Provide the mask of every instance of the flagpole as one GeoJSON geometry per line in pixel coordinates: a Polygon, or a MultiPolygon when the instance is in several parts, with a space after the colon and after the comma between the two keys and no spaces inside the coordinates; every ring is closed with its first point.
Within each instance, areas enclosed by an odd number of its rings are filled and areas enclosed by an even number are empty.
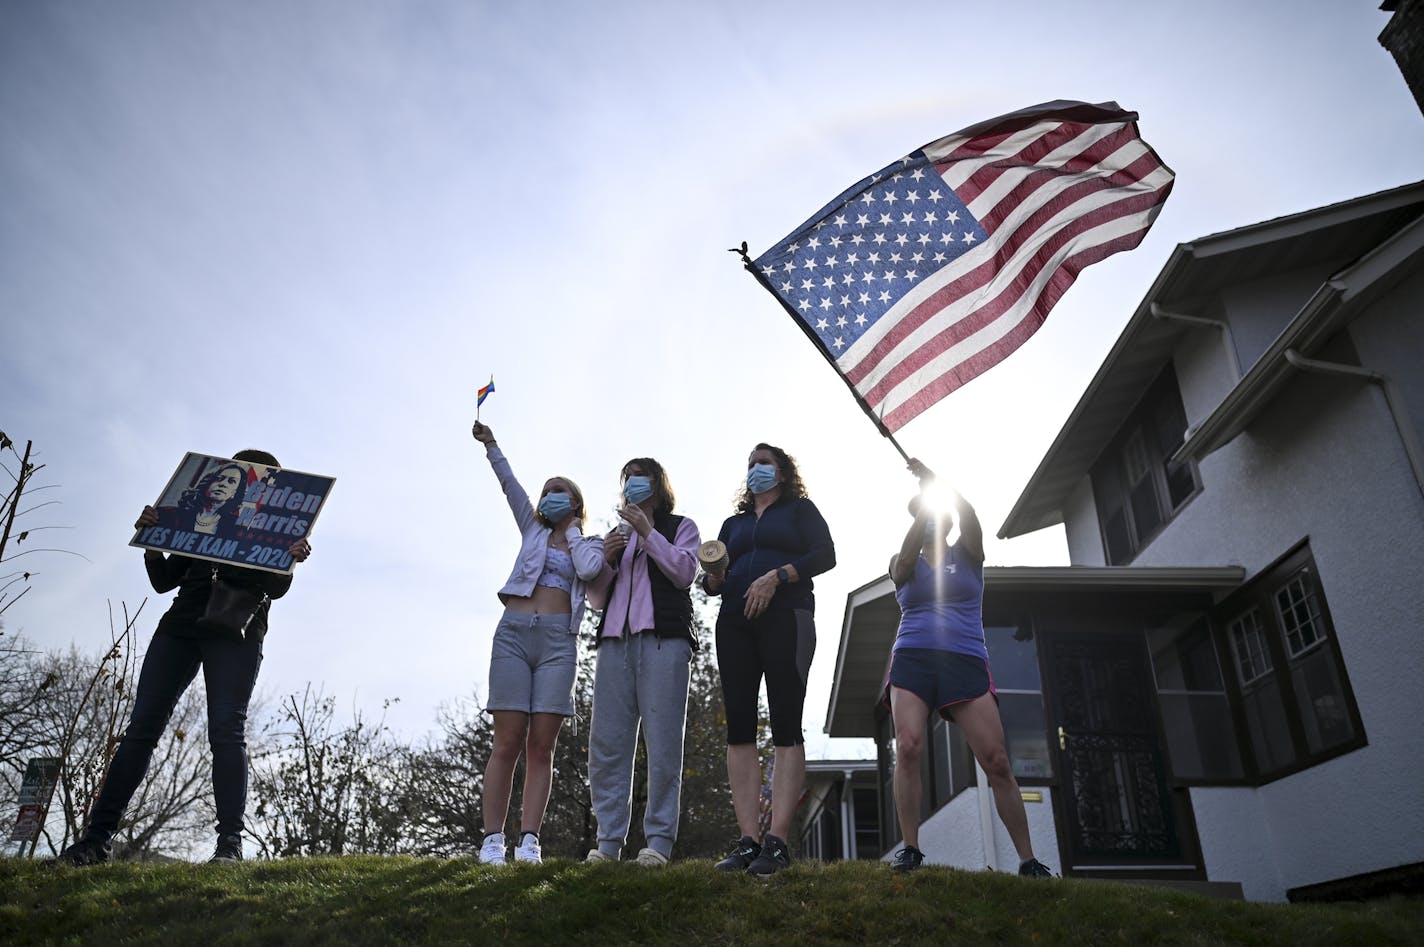
{"type": "Polygon", "coordinates": [[[856,402],[875,425],[884,438],[886,438],[908,464],[911,459],[892,434],[885,426],[881,418],[877,417],[844,375],[811,329],[776,291],[765,277],[754,265],[748,254],[748,244],[744,240],[739,247],[729,248],[729,252],[738,253],[744,267],[781,305],[791,317],[793,321],[810,339],[850,388],[856,402]]]}
{"type": "MultiPolygon", "coordinates": [[[[482,405],[483,398],[477,395],[477,413],[476,424],[480,423],[480,412],[482,405]]],[[[492,390],[493,384],[493,377],[491,373],[489,386],[492,390]]]]}

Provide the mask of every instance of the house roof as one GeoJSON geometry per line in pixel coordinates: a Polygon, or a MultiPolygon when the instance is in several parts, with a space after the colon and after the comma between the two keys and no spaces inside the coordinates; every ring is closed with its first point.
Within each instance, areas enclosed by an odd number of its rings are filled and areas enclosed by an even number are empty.
{"type": "Polygon", "coordinates": [[[1263,407],[1271,402],[1286,382],[1299,368],[1291,353],[1308,354],[1332,336],[1375,298],[1404,276],[1424,269],[1424,216],[1419,217],[1369,253],[1325,282],[1248,372],[1207,418],[1187,435],[1183,444],[1174,455],[1174,460],[1199,459],[1222,447],[1247,427],[1263,407]]]}
{"type": "MultiPolygon", "coordinates": [[[[874,735],[875,714],[900,616],[888,573],[848,594],[824,732],[833,737],[866,737],[874,735]]],[[[1243,583],[1246,571],[1240,566],[1218,567],[992,567],[985,567],[985,603],[999,595],[1031,592],[1162,592],[1231,590],[1243,583]]]]}
{"type": "MultiPolygon", "coordinates": [[[[1381,247],[1417,225],[1424,203],[1424,183],[1420,182],[1213,235],[1178,245],[1147,292],[1037,468],[1000,529],[999,538],[1010,538],[1060,523],[1068,495],[1085,476],[1190,328],[1177,321],[1155,317],[1152,308],[1188,313],[1205,308],[1223,288],[1271,275],[1345,259],[1355,261],[1328,280],[1316,297],[1334,292],[1332,285],[1370,260],[1381,247]]],[[[1343,295],[1379,279],[1361,270],[1356,279],[1338,292],[1343,295]]],[[[1339,324],[1314,314],[1309,320],[1318,330],[1339,324]]],[[[1326,336],[1311,334],[1309,344],[1317,344],[1326,336]]],[[[1322,298],[1306,305],[1324,306],[1329,300],[1322,298]]]]}

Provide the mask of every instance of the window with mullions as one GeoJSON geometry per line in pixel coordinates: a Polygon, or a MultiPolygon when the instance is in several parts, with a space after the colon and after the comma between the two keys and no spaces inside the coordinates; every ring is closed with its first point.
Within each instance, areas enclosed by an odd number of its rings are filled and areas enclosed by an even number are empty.
{"type": "Polygon", "coordinates": [[[936,715],[932,715],[928,747],[929,765],[926,769],[927,777],[932,773],[931,796],[927,793],[931,811],[939,808],[965,789],[975,784],[976,779],[974,758],[961,729],[936,715]]]}
{"type": "Polygon", "coordinates": [[[1262,628],[1259,609],[1253,608],[1231,621],[1228,628],[1232,649],[1238,668],[1239,678],[1243,686],[1248,686],[1261,679],[1273,670],[1268,648],[1262,628]]]}
{"type": "Polygon", "coordinates": [[[1308,546],[1302,546],[1224,603],[1220,610],[1223,631],[1234,671],[1232,683],[1247,744],[1258,777],[1268,781],[1320,762],[1365,744],[1365,736],[1334,635],[1329,613],[1308,546]]]}
{"type": "Polygon", "coordinates": [[[875,788],[862,786],[853,788],[852,798],[855,844],[855,855],[857,859],[872,860],[877,859],[882,855],[881,840],[881,829],[878,816],[879,808],[878,795],[875,788]]]}
{"type": "MultiPolygon", "coordinates": [[[[985,628],[985,638],[1008,751],[1016,776],[1021,780],[1049,779],[1053,774],[1045,717],[1036,645],[1031,624],[985,628]]],[[[921,770],[921,822],[977,781],[974,757],[961,728],[932,713],[927,731],[921,770]]],[[[888,714],[877,720],[877,741],[881,751],[882,797],[888,802],[884,813],[891,843],[899,840],[893,797],[893,769],[894,753],[893,722],[888,714]]]]}
{"type": "Polygon", "coordinates": [[[1046,779],[1052,777],[1053,771],[1047,731],[1037,650],[1031,622],[1016,626],[985,627],[985,639],[1008,750],[1016,778],[1021,779],[1046,779]]]}
{"type": "Polygon", "coordinates": [[[1185,504],[1197,492],[1199,485],[1194,465],[1171,462],[1170,457],[1182,443],[1187,424],[1174,371],[1170,363],[1149,389],[1090,472],[1108,564],[1118,565],[1130,562],[1140,550],[1185,504]]]}
{"type": "Polygon", "coordinates": [[[1146,633],[1173,778],[1189,785],[1240,781],[1245,774],[1222,672],[1206,615],[1196,612],[1183,612],[1159,616],[1147,624],[1146,633]]]}

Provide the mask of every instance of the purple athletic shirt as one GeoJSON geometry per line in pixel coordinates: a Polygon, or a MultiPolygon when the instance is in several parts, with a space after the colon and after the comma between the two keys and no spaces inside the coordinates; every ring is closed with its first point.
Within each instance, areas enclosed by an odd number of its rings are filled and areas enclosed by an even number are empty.
{"type": "Polygon", "coordinates": [[[895,588],[902,615],[893,649],[919,648],[973,655],[988,660],[982,617],[982,604],[984,587],[983,564],[968,554],[959,542],[947,549],[943,566],[936,572],[922,555],[917,559],[914,576],[910,581],[895,588]]]}

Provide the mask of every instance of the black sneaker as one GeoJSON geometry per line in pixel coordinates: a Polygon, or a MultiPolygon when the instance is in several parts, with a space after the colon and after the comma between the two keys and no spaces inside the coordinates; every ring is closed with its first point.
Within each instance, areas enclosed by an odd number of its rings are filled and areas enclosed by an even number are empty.
{"type": "Polygon", "coordinates": [[[718,870],[727,871],[745,871],[762,852],[762,846],[749,836],[743,836],[735,842],[729,855],[714,865],[718,870]]]}
{"type": "Polygon", "coordinates": [[[784,841],[774,835],[768,835],[759,855],[755,858],[747,868],[747,873],[759,877],[769,877],[779,871],[789,867],[791,860],[788,849],[784,841]]]}
{"type": "Polygon", "coordinates": [[[209,859],[209,863],[220,863],[241,862],[243,858],[241,835],[237,834],[219,835],[213,856],[209,859]]]}
{"type": "Polygon", "coordinates": [[[892,870],[899,872],[910,872],[920,868],[924,859],[924,853],[912,845],[904,845],[896,854],[891,863],[892,870]]]}
{"type": "Polygon", "coordinates": [[[86,838],[80,840],[63,850],[54,860],[58,863],[78,867],[83,867],[108,862],[112,853],[111,843],[98,841],[86,838]]]}
{"type": "Polygon", "coordinates": [[[1035,858],[1030,858],[1028,861],[1021,863],[1018,873],[1020,877],[1047,878],[1051,878],[1055,877],[1051,870],[1040,862],[1035,858]]]}

